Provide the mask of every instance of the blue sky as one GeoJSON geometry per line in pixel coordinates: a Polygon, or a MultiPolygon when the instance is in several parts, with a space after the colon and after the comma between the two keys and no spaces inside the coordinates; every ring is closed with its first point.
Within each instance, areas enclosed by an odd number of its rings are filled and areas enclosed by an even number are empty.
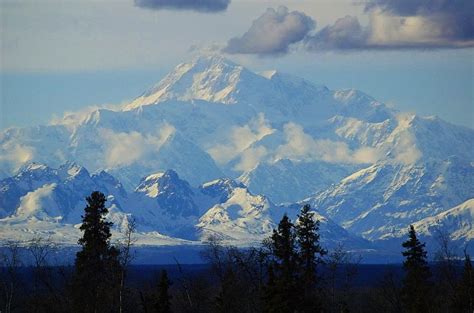
{"type": "MultiPolygon", "coordinates": [[[[92,0],[77,2],[49,0],[45,2],[0,0],[1,23],[0,104],[0,128],[46,124],[53,117],[88,106],[119,103],[132,99],[156,82],[176,64],[189,59],[197,52],[188,52],[192,44],[204,48],[210,46],[229,47],[229,39],[237,37],[228,57],[255,70],[276,69],[294,74],[331,88],[357,88],[404,111],[411,111],[426,115],[437,115],[453,123],[473,127],[474,115],[474,53],[470,29],[454,38],[441,34],[436,38],[429,38],[417,29],[431,27],[434,34],[437,29],[429,14],[406,13],[406,8],[395,7],[386,0],[385,9],[391,14],[367,13],[367,9],[348,0],[294,1],[207,0],[220,2],[216,12],[207,12],[200,8],[159,7],[167,0],[129,1],[108,1],[92,0]],[[279,24],[276,39],[255,47],[255,38],[259,38],[259,27],[275,27],[274,15],[294,18],[301,24],[279,24]],[[403,14],[403,21],[410,21],[408,30],[392,22],[403,14]],[[332,41],[334,29],[340,31],[342,25],[345,36],[332,41]],[[286,6],[288,10],[278,11],[280,5],[286,6]],[[348,15],[353,19],[338,20],[348,15]],[[392,27],[388,36],[387,25],[392,27]]],[[[447,7],[442,9],[451,14],[457,14],[455,9],[447,7]]]]}

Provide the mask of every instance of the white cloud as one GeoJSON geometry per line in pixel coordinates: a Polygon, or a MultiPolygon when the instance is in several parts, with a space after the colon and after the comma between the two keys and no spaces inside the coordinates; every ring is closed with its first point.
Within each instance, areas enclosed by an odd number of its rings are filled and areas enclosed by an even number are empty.
{"type": "Polygon", "coordinates": [[[157,152],[170,136],[175,133],[175,127],[169,124],[165,124],[160,129],[157,135],[144,135],[138,132],[134,131],[128,133],[124,132],[120,132],[116,133],[109,129],[100,129],[100,135],[104,140],[106,145],[105,158],[105,162],[108,167],[117,167],[126,166],[131,164],[146,156],[147,154],[157,152]]]}
{"type": "Polygon", "coordinates": [[[379,149],[371,147],[362,147],[354,151],[352,156],[354,160],[354,163],[374,163],[384,157],[384,152],[379,149]]]}
{"type": "Polygon", "coordinates": [[[361,164],[371,164],[387,157],[387,153],[391,152],[388,156],[392,161],[405,164],[410,164],[417,161],[422,155],[420,151],[416,146],[413,134],[406,132],[404,124],[409,123],[410,116],[399,116],[400,129],[393,140],[392,144],[376,147],[364,146],[354,149],[350,148],[346,142],[326,139],[317,139],[306,133],[301,125],[291,122],[287,123],[283,127],[284,143],[273,149],[255,144],[263,137],[274,132],[261,113],[258,118],[243,126],[233,128],[228,138],[229,143],[215,146],[208,150],[211,156],[220,164],[225,164],[233,160],[238,160],[233,170],[242,171],[249,171],[261,162],[274,161],[280,159],[289,159],[295,161],[304,161],[308,162],[319,160],[332,163],[361,164]]]}
{"type": "Polygon", "coordinates": [[[241,154],[239,163],[234,167],[235,170],[240,171],[247,171],[251,170],[260,163],[260,161],[268,155],[268,152],[266,148],[262,146],[257,146],[259,147],[252,147],[246,150],[241,154]]]}
{"type": "Polygon", "coordinates": [[[410,133],[406,132],[399,137],[398,141],[395,146],[394,151],[394,161],[401,163],[408,165],[414,163],[421,158],[422,154],[420,150],[416,146],[414,136],[410,133]]]}
{"type": "Polygon", "coordinates": [[[405,17],[389,15],[379,11],[375,11],[370,16],[370,36],[367,44],[376,46],[395,47],[399,46],[408,47],[411,45],[430,45],[428,44],[439,45],[444,44],[441,39],[444,33],[443,24],[437,22],[432,18],[421,16],[411,16],[405,17]]]}
{"type": "Polygon", "coordinates": [[[397,154],[395,159],[396,161],[407,165],[415,163],[421,156],[422,154],[416,147],[411,149],[407,149],[397,154]]]}
{"type": "Polygon", "coordinates": [[[422,152],[418,148],[416,144],[416,139],[412,131],[412,127],[411,123],[415,117],[415,114],[409,113],[401,113],[396,116],[398,124],[397,128],[392,132],[391,136],[388,140],[389,146],[385,148],[385,150],[390,149],[390,156],[393,161],[404,164],[408,165],[414,163],[422,157],[422,152]]]}
{"type": "Polygon", "coordinates": [[[28,146],[15,143],[10,141],[3,145],[1,150],[0,157],[0,164],[2,163],[7,164],[7,167],[9,167],[9,171],[16,171],[24,164],[31,161],[33,159],[35,152],[34,148],[28,146]],[[13,165],[13,167],[10,166],[13,165]]]}
{"type": "Polygon", "coordinates": [[[29,192],[21,198],[20,206],[18,208],[16,213],[17,215],[26,217],[29,216],[35,216],[42,219],[50,217],[61,217],[61,212],[53,196],[53,191],[58,186],[54,183],[50,184],[46,184],[39,188],[33,191],[29,192]]]}
{"type": "Polygon", "coordinates": [[[260,116],[247,125],[234,128],[229,137],[231,143],[224,145],[218,145],[212,148],[208,151],[215,160],[221,164],[225,164],[232,160],[238,159],[238,163],[234,166],[234,170],[241,171],[248,171],[252,169],[262,161],[273,161],[279,159],[289,159],[295,161],[311,161],[320,160],[333,163],[374,163],[383,157],[382,151],[376,148],[370,147],[362,147],[353,151],[345,142],[333,141],[326,139],[315,139],[305,132],[302,126],[292,122],[285,124],[283,128],[283,132],[285,139],[285,143],[280,145],[275,149],[270,150],[266,147],[254,144],[265,136],[274,132],[262,115],[258,115],[260,116]]]}
{"type": "MultiPolygon", "coordinates": [[[[257,118],[252,119],[249,123],[243,126],[232,128],[228,139],[229,143],[225,144],[219,144],[211,148],[207,151],[218,164],[225,164],[235,158],[254,143],[266,136],[274,132],[274,130],[269,124],[262,113],[260,113],[257,118]]],[[[247,153],[251,155],[251,152],[247,153]]]]}
{"type": "Polygon", "coordinates": [[[327,162],[358,163],[372,163],[376,161],[381,157],[381,153],[377,149],[369,147],[363,147],[356,150],[351,150],[347,144],[343,142],[332,141],[327,139],[313,139],[309,134],[305,133],[303,127],[297,124],[291,122],[284,125],[284,132],[286,139],[286,143],[278,147],[274,157],[277,159],[288,159],[302,161],[322,160],[327,162]]]}
{"type": "Polygon", "coordinates": [[[51,125],[62,125],[66,127],[71,131],[83,122],[88,118],[95,112],[99,110],[104,109],[115,111],[120,110],[127,103],[117,104],[105,104],[98,106],[99,105],[89,106],[85,107],[77,111],[68,111],[64,112],[62,117],[53,116],[49,123],[51,125]]]}

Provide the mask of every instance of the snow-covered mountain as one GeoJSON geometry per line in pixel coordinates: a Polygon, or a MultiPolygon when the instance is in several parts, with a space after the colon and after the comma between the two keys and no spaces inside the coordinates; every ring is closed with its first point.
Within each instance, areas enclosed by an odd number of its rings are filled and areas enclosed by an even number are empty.
{"type": "Polygon", "coordinates": [[[467,162],[455,156],[442,161],[433,160],[406,165],[387,162],[380,162],[352,174],[309,200],[312,205],[326,214],[347,229],[372,240],[379,239],[406,229],[407,225],[443,212],[471,198],[474,193],[474,166],[472,162],[467,162]]]}
{"type": "Polygon", "coordinates": [[[274,162],[267,162],[261,163],[251,170],[242,174],[239,178],[251,191],[260,194],[265,194],[277,203],[290,202],[304,198],[308,195],[313,193],[317,190],[321,190],[339,181],[343,178],[352,173],[357,167],[344,164],[337,164],[321,161],[297,162],[287,159],[281,159],[274,162]]]}
{"type": "Polygon", "coordinates": [[[264,238],[269,236],[276,224],[271,216],[271,211],[274,206],[266,197],[259,195],[256,196],[249,193],[245,187],[237,187],[231,193],[226,201],[213,206],[201,217],[197,225],[200,229],[203,239],[213,236],[225,239],[239,239],[244,242],[259,242],[264,238]]]}
{"type": "Polygon", "coordinates": [[[33,217],[40,219],[53,219],[70,223],[76,223],[80,222],[84,200],[93,190],[103,190],[104,194],[113,195],[118,202],[126,199],[127,195],[120,182],[110,175],[102,171],[91,175],[85,168],[74,163],[67,163],[56,169],[51,168],[43,164],[31,163],[20,170],[17,175],[0,181],[0,211],[3,217],[13,215],[26,218],[33,217]]]}
{"type": "Polygon", "coordinates": [[[62,221],[78,221],[73,213],[88,189],[101,189],[113,196],[117,209],[141,218],[144,232],[159,231],[168,236],[190,239],[202,238],[203,234],[214,231],[233,238],[251,238],[253,234],[266,232],[273,207],[281,208],[280,202],[293,203],[306,199],[316,207],[320,213],[352,232],[372,240],[394,235],[410,224],[442,213],[474,197],[472,173],[474,158],[474,129],[449,124],[438,118],[398,112],[358,90],[334,90],[276,71],[257,73],[220,56],[202,56],[179,65],[158,83],[140,96],[121,107],[96,109],[70,114],[45,126],[7,129],[0,133],[0,176],[2,180],[0,217],[12,216],[22,204],[21,215],[41,217],[57,216],[62,221]],[[58,168],[67,161],[77,163],[98,174],[84,174],[84,180],[75,179],[58,168]],[[33,169],[28,169],[29,180],[19,176],[31,162],[47,165],[44,175],[35,176],[33,169]],[[73,199],[64,207],[54,206],[73,188],[73,199]],[[231,199],[239,199],[240,209],[231,203],[231,199]],[[124,185],[112,190],[115,181],[119,181],[124,185]],[[264,204],[253,198],[262,195],[264,204]],[[69,188],[62,185],[70,177],[69,188]],[[36,207],[48,207],[43,212],[36,207]],[[202,185],[212,180],[214,184],[202,185]]]}
{"type": "MultiPolygon", "coordinates": [[[[128,189],[137,184],[140,178],[152,172],[161,171],[172,168],[192,184],[198,184],[233,173],[235,177],[256,165],[251,159],[263,158],[258,142],[273,132],[285,145],[289,130],[284,133],[284,125],[293,122],[302,127],[312,136],[314,127],[326,121],[329,117],[339,114],[354,116],[372,121],[382,121],[392,114],[392,110],[369,97],[363,99],[353,91],[331,91],[322,86],[316,86],[306,81],[275,72],[270,75],[262,76],[219,56],[197,58],[189,63],[181,64],[156,86],[124,107],[115,109],[98,109],[85,113],[71,114],[51,125],[36,127],[6,129],[0,136],[0,169],[11,176],[24,163],[35,161],[57,166],[70,159],[92,170],[107,169],[123,182],[128,189]],[[349,104],[352,98],[356,104],[353,109],[349,104]]],[[[276,151],[267,151],[267,159],[276,157],[276,151]]]]}
{"type": "Polygon", "coordinates": [[[474,220],[474,199],[470,199],[453,208],[443,212],[435,216],[431,216],[414,223],[414,227],[424,236],[433,236],[437,230],[445,231],[449,234],[451,234],[451,238],[456,241],[463,243],[470,241],[474,239],[474,230],[473,226],[474,220]]]}
{"type": "MultiPolygon", "coordinates": [[[[71,244],[77,242],[80,235],[78,228],[85,205],[85,199],[93,190],[98,190],[107,195],[108,219],[114,223],[114,235],[119,237],[132,218],[136,223],[139,241],[144,244],[190,244],[205,241],[211,236],[216,236],[238,245],[257,244],[267,237],[286,211],[294,216],[299,208],[279,208],[264,196],[253,194],[242,184],[230,179],[219,179],[194,187],[180,178],[176,172],[169,170],[162,173],[151,174],[143,179],[133,192],[126,192],[118,180],[103,171],[92,175],[83,167],[73,163],[68,163],[55,170],[43,164],[32,163],[24,167],[16,176],[0,181],[0,198],[7,201],[2,202],[1,206],[4,216],[0,220],[0,238],[4,240],[9,239],[28,239],[36,235],[50,236],[59,242],[71,244]]],[[[330,232],[343,234],[342,241],[362,241],[355,236],[351,236],[339,226],[325,218],[321,217],[321,221],[330,232]]]]}

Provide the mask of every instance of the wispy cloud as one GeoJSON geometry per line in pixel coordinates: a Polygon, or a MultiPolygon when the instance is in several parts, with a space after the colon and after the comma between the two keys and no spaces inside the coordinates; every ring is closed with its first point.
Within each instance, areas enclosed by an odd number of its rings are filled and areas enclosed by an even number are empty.
{"type": "Polygon", "coordinates": [[[382,155],[378,149],[370,147],[364,147],[354,150],[350,149],[347,143],[325,139],[315,139],[305,132],[302,126],[292,122],[284,125],[284,131],[286,143],[278,147],[275,154],[275,159],[289,159],[299,161],[308,161],[321,160],[335,163],[339,162],[346,163],[372,163],[380,159],[382,155]]]}
{"type": "Polygon", "coordinates": [[[62,117],[54,115],[49,122],[50,125],[62,125],[71,130],[72,130],[91,117],[94,112],[103,109],[114,111],[120,110],[126,104],[129,102],[125,102],[122,104],[104,104],[100,105],[87,106],[76,111],[68,111],[64,112],[62,117]]]}
{"type": "MultiPolygon", "coordinates": [[[[228,139],[229,143],[225,144],[219,144],[211,148],[207,151],[213,158],[217,162],[221,164],[225,164],[234,159],[253,144],[267,135],[271,134],[274,130],[261,112],[257,117],[251,120],[248,124],[241,126],[232,128],[228,139]]],[[[245,164],[237,167],[248,167],[245,164]]],[[[261,151],[256,154],[261,155],[261,151]]],[[[251,158],[249,154],[247,158],[251,158]]],[[[248,161],[245,161],[247,165],[248,161]]]]}
{"type": "Polygon", "coordinates": [[[61,212],[59,207],[54,198],[54,191],[57,186],[55,182],[51,184],[46,184],[39,188],[33,191],[29,192],[21,198],[21,201],[16,213],[17,215],[26,217],[29,216],[34,216],[41,219],[47,219],[53,217],[61,217],[61,212]]]}
{"type": "Polygon", "coordinates": [[[238,163],[234,167],[235,170],[240,171],[248,171],[256,167],[260,162],[266,158],[269,153],[265,147],[261,146],[251,147],[243,151],[241,155],[240,154],[240,159],[238,163]]]}
{"type": "Polygon", "coordinates": [[[391,152],[391,158],[396,162],[408,165],[408,164],[412,164],[419,160],[422,156],[422,152],[418,148],[416,144],[416,139],[413,133],[409,130],[412,128],[408,126],[414,117],[414,115],[410,113],[401,113],[397,115],[398,128],[394,129],[392,142],[393,148],[391,152]]]}
{"type": "Polygon", "coordinates": [[[149,134],[145,135],[135,131],[129,132],[115,132],[109,129],[101,129],[100,134],[106,145],[105,156],[104,154],[105,164],[109,167],[120,167],[129,165],[143,158],[148,154],[157,152],[170,136],[175,133],[175,128],[169,124],[164,124],[159,130],[156,135],[149,134]]]}
{"type": "Polygon", "coordinates": [[[225,11],[230,4],[231,0],[135,0],[135,5],[142,8],[156,10],[161,10],[165,9],[174,10],[190,10],[199,12],[212,13],[218,12],[225,11]]]}
{"type": "Polygon", "coordinates": [[[0,147],[0,162],[1,168],[8,168],[9,171],[13,172],[18,170],[24,164],[33,160],[35,153],[34,147],[31,147],[10,141],[0,147]]]}

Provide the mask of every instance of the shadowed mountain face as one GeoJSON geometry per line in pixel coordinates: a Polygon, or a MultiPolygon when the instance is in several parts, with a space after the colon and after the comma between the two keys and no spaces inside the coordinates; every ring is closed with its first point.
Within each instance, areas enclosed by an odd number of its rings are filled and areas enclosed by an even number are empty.
{"type": "MultiPolygon", "coordinates": [[[[81,201],[92,190],[102,190],[109,195],[118,223],[124,223],[131,214],[137,218],[144,232],[156,231],[161,241],[173,238],[200,239],[212,233],[244,243],[257,240],[270,230],[281,214],[278,203],[310,202],[322,215],[360,237],[372,240],[397,239],[409,223],[417,223],[439,215],[473,198],[474,130],[447,123],[437,117],[424,117],[398,112],[358,90],[335,90],[275,71],[255,73],[220,56],[204,56],[179,65],[156,85],[131,102],[117,109],[99,109],[84,113],[72,113],[54,125],[7,129],[0,134],[0,176],[6,178],[1,181],[0,216],[19,226],[19,217],[45,222],[51,220],[72,225],[79,222],[81,201]],[[43,165],[27,165],[34,161],[43,165]]],[[[455,229],[470,234],[470,228],[461,222],[455,229]]],[[[472,240],[471,235],[459,235],[465,241],[472,240]]],[[[464,220],[468,214],[457,214],[464,220]]]]}
{"type": "Polygon", "coordinates": [[[135,191],[139,193],[144,193],[147,197],[156,199],[157,205],[165,210],[168,214],[176,216],[177,215],[188,216],[199,215],[199,208],[193,199],[194,193],[189,184],[185,181],[179,178],[176,172],[169,170],[166,172],[152,175],[144,178],[135,191]]]}

